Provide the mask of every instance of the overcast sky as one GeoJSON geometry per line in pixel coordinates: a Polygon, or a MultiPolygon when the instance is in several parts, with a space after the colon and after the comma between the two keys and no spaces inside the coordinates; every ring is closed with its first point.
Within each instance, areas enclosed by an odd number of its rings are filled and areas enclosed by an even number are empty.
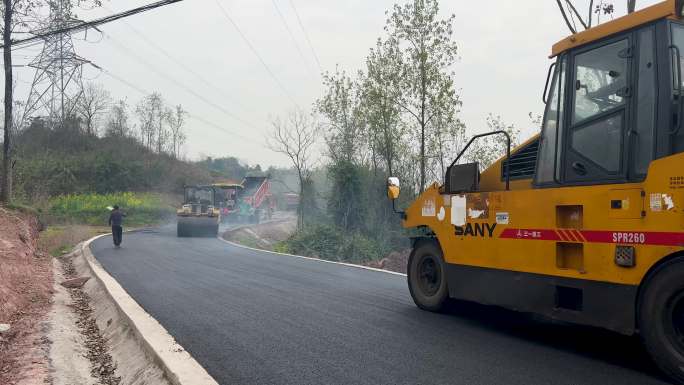
{"type": "MultiPolygon", "coordinates": [[[[286,158],[268,150],[264,145],[272,117],[285,114],[296,105],[308,109],[323,91],[314,52],[323,70],[333,71],[337,65],[351,73],[362,68],[368,50],[382,34],[387,11],[396,0],[185,0],[185,1],[102,26],[105,36],[89,31],[86,41],[84,34],[75,35],[76,52],[112,74],[87,66],[84,78],[102,84],[116,98],[127,98],[132,111],[144,92],[159,91],[170,105],[182,104],[191,114],[187,126],[186,156],[194,159],[204,156],[235,156],[251,164],[288,165],[286,158]],[[269,73],[219,7],[217,1],[221,4],[270,69],[269,73]],[[308,44],[292,5],[296,7],[313,49],[308,44]],[[294,34],[294,42],[286,28],[294,34]]],[[[460,49],[460,59],[454,69],[463,104],[460,116],[471,132],[484,132],[486,115],[491,112],[514,124],[528,137],[537,129],[530,124],[528,112],[542,113],[541,95],[548,66],[551,45],[568,34],[554,0],[488,1],[441,0],[441,10],[444,15],[455,14],[455,39],[460,49]]],[[[140,6],[141,0],[105,0],[103,9],[77,11],[80,18],[86,20],[140,6]]],[[[17,98],[26,98],[34,72],[27,68],[18,68],[17,98]]],[[[15,50],[15,63],[26,63],[41,47],[15,50]]],[[[616,15],[624,14],[626,0],[616,0],[616,15]]],[[[653,0],[639,0],[639,7],[657,2],[653,0]]],[[[584,1],[576,1],[584,9],[584,1]]]]}

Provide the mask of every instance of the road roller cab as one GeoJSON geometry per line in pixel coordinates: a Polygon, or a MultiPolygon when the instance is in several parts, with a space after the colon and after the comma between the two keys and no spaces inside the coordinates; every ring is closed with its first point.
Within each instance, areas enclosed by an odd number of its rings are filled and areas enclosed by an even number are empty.
{"type": "Polygon", "coordinates": [[[196,185],[184,187],[184,201],[180,209],[177,210],[177,235],[180,237],[190,237],[197,236],[214,237],[218,235],[218,230],[220,219],[220,209],[216,201],[217,194],[214,186],[206,185],[196,185]]]}

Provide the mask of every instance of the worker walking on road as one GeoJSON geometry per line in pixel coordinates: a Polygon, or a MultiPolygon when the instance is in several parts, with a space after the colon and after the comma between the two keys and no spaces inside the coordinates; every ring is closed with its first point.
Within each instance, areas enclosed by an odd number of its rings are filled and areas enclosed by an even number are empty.
{"type": "Polygon", "coordinates": [[[122,236],[123,228],[122,230],[123,219],[126,215],[121,211],[120,211],[118,206],[114,205],[109,218],[109,225],[111,225],[112,229],[113,242],[116,248],[119,248],[122,241],[122,236]]]}

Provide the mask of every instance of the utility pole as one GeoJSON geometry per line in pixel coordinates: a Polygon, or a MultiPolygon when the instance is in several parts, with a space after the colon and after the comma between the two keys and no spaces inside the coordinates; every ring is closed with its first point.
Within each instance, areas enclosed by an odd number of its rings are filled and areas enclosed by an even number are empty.
{"type": "Polygon", "coordinates": [[[13,14],[13,4],[12,0],[3,0],[3,4],[5,9],[3,24],[3,51],[5,80],[4,107],[4,125],[3,148],[2,179],[0,189],[0,202],[9,203],[11,196],[11,150],[10,143],[11,145],[10,131],[12,128],[13,117],[12,112],[13,91],[11,41],[11,33],[13,14]]]}

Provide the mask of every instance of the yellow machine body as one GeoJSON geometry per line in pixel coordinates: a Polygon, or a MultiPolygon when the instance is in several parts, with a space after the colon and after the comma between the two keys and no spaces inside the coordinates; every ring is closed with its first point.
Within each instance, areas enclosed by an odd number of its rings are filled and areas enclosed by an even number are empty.
{"type": "MultiPolygon", "coordinates": [[[[435,183],[422,192],[402,213],[402,226],[421,230],[423,235],[414,238],[414,250],[425,241],[436,243],[444,263],[449,296],[541,314],[557,319],[603,327],[627,334],[635,333],[639,327],[636,316],[643,284],[659,265],[675,257],[684,256],[684,129],[678,131],[676,123],[681,113],[682,87],[677,87],[673,55],[684,50],[684,27],[680,21],[683,2],[670,0],[563,39],[553,47],[552,55],[557,61],[552,85],[547,103],[543,131],[511,151],[510,158],[503,157],[481,173],[475,173],[476,165],[452,176],[448,170],[444,183],[435,183]],[[605,172],[608,178],[592,180],[571,173],[603,172],[600,163],[585,155],[575,142],[575,133],[586,129],[604,135],[596,126],[617,135],[615,141],[606,141],[604,136],[577,138],[577,142],[602,150],[618,147],[621,177],[605,172]],[[529,151],[535,169],[545,162],[540,147],[553,145],[545,134],[550,128],[558,137],[551,157],[553,181],[539,184],[536,171],[513,179],[504,165],[523,151],[529,151]],[[645,122],[653,125],[653,150],[646,162],[638,175],[631,171],[637,141],[645,122]],[[579,77],[602,71],[605,75],[593,83],[579,77]],[[477,186],[457,191],[450,187],[453,182],[458,186],[477,186]],[[581,109],[595,102],[599,112],[581,109]],[[650,78],[654,93],[645,95],[650,78]],[[654,121],[638,120],[649,113],[654,121]]],[[[395,200],[398,195],[398,181],[389,181],[388,197],[395,200]]],[[[416,300],[417,305],[429,309],[437,307],[427,300],[416,300]]],[[[425,274],[436,277],[431,266],[425,274]]],[[[409,284],[411,288],[411,264],[409,260],[409,284]]],[[[425,293],[439,292],[436,287],[425,293]]]]}
{"type": "Polygon", "coordinates": [[[435,234],[443,250],[445,262],[450,263],[630,285],[639,285],[649,270],[659,261],[684,249],[684,153],[652,161],[646,180],[642,183],[597,185],[534,189],[529,180],[511,182],[511,190],[505,191],[501,182],[494,181],[501,171],[501,161],[483,173],[480,191],[461,195],[442,194],[438,185],[431,186],[407,208],[403,227],[427,227],[435,234]],[[626,268],[615,264],[616,248],[620,245],[635,247],[635,266],[626,268]]]}

